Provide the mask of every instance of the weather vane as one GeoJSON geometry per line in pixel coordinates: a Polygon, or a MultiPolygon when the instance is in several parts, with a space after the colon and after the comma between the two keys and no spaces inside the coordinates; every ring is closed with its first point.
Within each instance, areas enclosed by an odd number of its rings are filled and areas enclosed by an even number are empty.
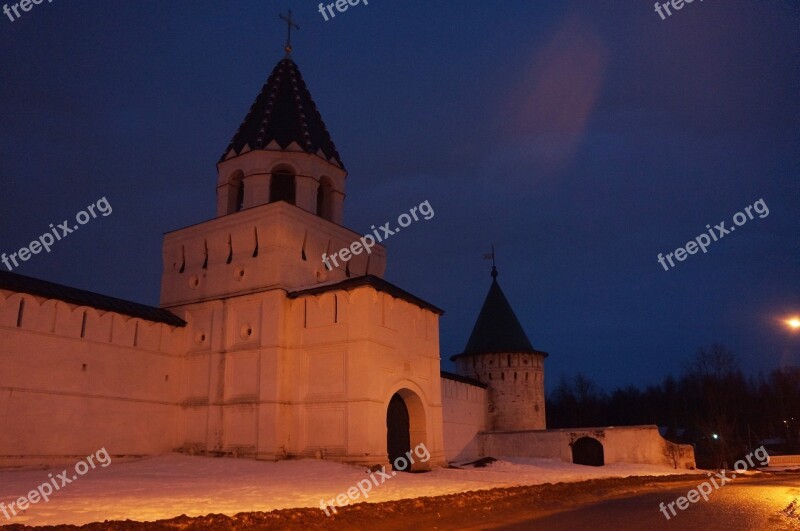
{"type": "Polygon", "coordinates": [[[283,14],[279,14],[279,18],[285,21],[287,24],[288,33],[286,42],[285,49],[287,56],[291,53],[292,49],[291,42],[291,32],[293,27],[298,30],[300,29],[298,25],[294,23],[294,21],[292,18],[292,12],[289,8],[288,12],[288,16],[284,16],[283,14]]]}

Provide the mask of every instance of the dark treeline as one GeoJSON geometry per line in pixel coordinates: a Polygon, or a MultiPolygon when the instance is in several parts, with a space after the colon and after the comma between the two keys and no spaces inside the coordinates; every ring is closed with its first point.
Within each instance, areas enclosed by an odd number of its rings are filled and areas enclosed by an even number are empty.
{"type": "Polygon", "coordinates": [[[789,367],[775,370],[768,375],[746,378],[740,370],[738,360],[725,346],[714,345],[699,349],[680,377],[668,376],[659,384],[642,389],[632,386],[605,393],[590,379],[580,373],[570,379],[563,378],[547,400],[547,428],[558,428],[654,424],[666,429],[665,437],[671,441],[694,445],[698,467],[706,468],[730,467],[736,459],[765,443],[771,453],[800,453],[800,367],[789,367]]]}

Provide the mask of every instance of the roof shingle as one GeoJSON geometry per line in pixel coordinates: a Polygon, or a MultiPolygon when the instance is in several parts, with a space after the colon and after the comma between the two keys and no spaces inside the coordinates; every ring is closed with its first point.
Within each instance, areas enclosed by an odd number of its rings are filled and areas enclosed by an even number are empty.
{"type": "Polygon", "coordinates": [[[182,327],[186,325],[185,321],[167,310],[95,293],[5,271],[0,271],[0,289],[58,300],[79,306],[88,306],[99,310],[115,312],[120,314],[177,327],[182,327]]]}
{"type": "Polygon", "coordinates": [[[363,275],[365,276],[354,277],[338,282],[301,290],[288,292],[288,297],[292,299],[308,295],[314,295],[337,290],[348,290],[363,286],[370,286],[380,292],[386,293],[394,297],[428,310],[439,315],[444,314],[444,311],[424,300],[409,293],[381,278],[373,275],[363,275]]]}
{"type": "Polygon", "coordinates": [[[494,267],[492,273],[493,281],[463,353],[450,358],[454,359],[461,356],[489,353],[511,353],[522,352],[542,354],[546,357],[547,353],[536,350],[532,345],[497,281],[497,273],[494,267]]]}
{"type": "Polygon", "coordinates": [[[344,165],[297,66],[290,58],[285,58],[276,65],[219,162],[224,161],[232,150],[239,155],[246,146],[251,150],[265,149],[274,140],[280,148],[285,149],[294,141],[305,152],[313,154],[321,154],[330,162],[344,169],[344,165]]]}

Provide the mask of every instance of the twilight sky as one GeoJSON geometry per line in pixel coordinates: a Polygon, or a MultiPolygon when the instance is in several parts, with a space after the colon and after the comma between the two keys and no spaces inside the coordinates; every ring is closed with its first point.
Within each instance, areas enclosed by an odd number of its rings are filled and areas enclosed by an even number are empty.
{"type": "Polygon", "coordinates": [[[275,64],[282,58],[285,29],[277,14],[291,7],[301,29],[294,37],[294,56],[349,172],[344,224],[362,234],[428,200],[436,213],[388,240],[388,280],[444,309],[440,344],[445,359],[463,349],[490,284],[490,265],[480,258],[495,243],[501,284],[535,347],[549,352],[546,377],[550,389],[561,375],[581,370],[604,387],[655,382],[668,372],[678,373],[699,346],[719,341],[734,350],[748,374],[800,362],[800,334],[787,332],[778,319],[800,312],[800,166],[800,8],[796,0],[695,1],[663,21],[650,2],[371,0],[325,21],[312,1],[55,1],[37,5],[13,22],[0,13],[0,191],[0,252],[12,253],[104,195],[114,209],[20,266],[15,272],[154,305],[158,304],[162,233],[214,217],[216,163],[275,64]],[[666,272],[657,260],[724,220],[730,229],[733,215],[762,198],[769,210],[666,272]]]}

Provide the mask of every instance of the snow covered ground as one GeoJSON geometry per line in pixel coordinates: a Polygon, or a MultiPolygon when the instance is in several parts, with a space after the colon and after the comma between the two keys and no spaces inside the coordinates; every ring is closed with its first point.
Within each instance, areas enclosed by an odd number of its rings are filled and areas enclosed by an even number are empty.
{"type": "MultiPolygon", "coordinates": [[[[131,462],[113,462],[106,468],[96,468],[54,493],[48,503],[40,501],[9,521],[0,511],[0,524],[21,523],[33,525],[56,524],[81,524],[96,521],[129,519],[147,522],[182,515],[195,516],[217,513],[232,515],[242,512],[304,507],[320,507],[321,499],[330,500],[369,477],[364,468],[318,460],[265,462],[243,459],[200,457],[170,454],[131,462]]],[[[616,464],[598,468],[571,464],[545,459],[507,458],[483,468],[457,470],[441,468],[422,474],[398,474],[373,487],[367,501],[374,502],[457,493],[472,490],[638,475],[659,475],[684,474],[688,471],[649,465],[616,464]]],[[[62,467],[54,470],[31,469],[0,470],[0,501],[7,506],[49,480],[62,471],[62,467]]],[[[363,496],[353,503],[364,501],[363,496]]]]}

